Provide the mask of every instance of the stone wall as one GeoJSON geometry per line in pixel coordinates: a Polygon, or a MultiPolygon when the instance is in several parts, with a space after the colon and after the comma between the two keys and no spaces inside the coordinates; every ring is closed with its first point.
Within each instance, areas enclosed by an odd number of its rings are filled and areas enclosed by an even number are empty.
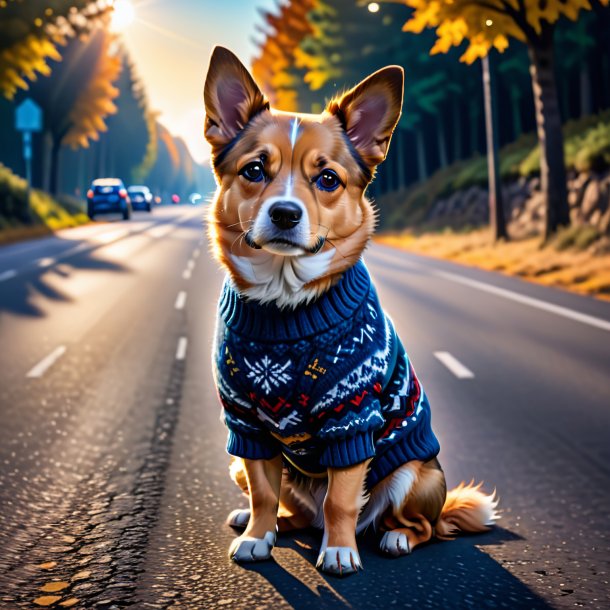
{"type": "MultiPolygon", "coordinates": [[[[610,235],[610,170],[602,174],[590,173],[570,174],[568,178],[568,198],[572,224],[576,226],[585,225],[593,226],[603,235],[610,235]]],[[[536,177],[518,179],[502,186],[506,218],[510,235],[515,238],[543,234],[545,218],[544,199],[540,189],[540,179],[536,177]]],[[[488,198],[487,190],[479,186],[472,186],[437,201],[430,210],[425,219],[426,226],[437,228],[448,226],[458,230],[467,227],[485,226],[489,221],[488,198]]]]}

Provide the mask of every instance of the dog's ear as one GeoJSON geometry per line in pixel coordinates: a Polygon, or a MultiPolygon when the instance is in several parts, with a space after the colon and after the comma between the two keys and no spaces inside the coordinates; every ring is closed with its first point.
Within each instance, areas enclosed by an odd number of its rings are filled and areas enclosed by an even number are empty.
{"type": "Polygon", "coordinates": [[[206,115],[204,129],[205,137],[212,146],[214,155],[219,153],[245,126],[252,117],[270,106],[267,101],[247,70],[235,55],[224,47],[216,46],[212,52],[208,71],[204,87],[204,98],[206,115]]]}
{"type": "Polygon", "coordinates": [[[348,137],[357,151],[368,166],[373,167],[382,162],[387,154],[391,137],[401,113],[404,83],[404,70],[399,66],[389,66],[374,73],[339,98],[330,101],[326,111],[336,116],[341,122],[348,137]]]}

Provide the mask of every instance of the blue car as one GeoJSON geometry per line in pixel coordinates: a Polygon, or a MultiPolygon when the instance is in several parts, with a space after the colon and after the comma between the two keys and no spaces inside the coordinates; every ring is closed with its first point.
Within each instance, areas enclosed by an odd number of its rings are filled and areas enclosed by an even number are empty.
{"type": "Polygon", "coordinates": [[[135,185],[128,187],[127,191],[132,205],[133,210],[141,210],[151,212],[152,210],[153,196],[150,190],[147,186],[138,186],[135,185]]]}
{"type": "Polygon", "coordinates": [[[111,178],[98,179],[93,181],[90,188],[87,193],[87,211],[89,218],[93,220],[98,214],[109,213],[118,213],[122,214],[124,220],[128,220],[131,216],[132,209],[130,199],[127,191],[121,179],[111,178]]]}

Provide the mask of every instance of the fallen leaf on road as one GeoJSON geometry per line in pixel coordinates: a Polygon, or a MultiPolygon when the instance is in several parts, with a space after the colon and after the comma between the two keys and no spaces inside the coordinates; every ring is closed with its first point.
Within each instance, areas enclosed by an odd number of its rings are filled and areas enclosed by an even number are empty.
{"type": "Polygon", "coordinates": [[[86,579],[91,575],[91,571],[87,570],[85,570],[77,573],[72,577],[71,581],[82,580],[86,579]]]}
{"type": "Polygon", "coordinates": [[[60,603],[59,605],[63,607],[69,607],[73,606],[79,602],[80,600],[77,598],[70,598],[60,603]]]}
{"type": "Polygon", "coordinates": [[[50,582],[41,587],[40,590],[44,592],[57,592],[62,590],[69,586],[69,583],[64,581],[59,581],[55,582],[50,582]]]}
{"type": "Polygon", "coordinates": [[[61,596],[42,596],[35,599],[34,603],[40,606],[49,606],[55,603],[61,599],[61,596]]]}
{"type": "Polygon", "coordinates": [[[58,562],[53,561],[49,561],[38,565],[39,568],[46,570],[56,567],[57,563],[58,562]]]}

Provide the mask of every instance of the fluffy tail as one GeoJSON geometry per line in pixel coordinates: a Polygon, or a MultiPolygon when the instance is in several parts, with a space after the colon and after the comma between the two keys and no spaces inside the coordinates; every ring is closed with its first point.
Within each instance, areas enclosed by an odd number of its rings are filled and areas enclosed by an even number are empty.
{"type": "Polygon", "coordinates": [[[475,485],[473,480],[469,484],[461,483],[455,488],[449,491],[439,519],[435,528],[436,536],[441,539],[451,539],[461,532],[475,533],[487,531],[499,517],[496,511],[498,503],[495,490],[492,494],[488,495],[480,491],[482,483],[475,485]]]}

